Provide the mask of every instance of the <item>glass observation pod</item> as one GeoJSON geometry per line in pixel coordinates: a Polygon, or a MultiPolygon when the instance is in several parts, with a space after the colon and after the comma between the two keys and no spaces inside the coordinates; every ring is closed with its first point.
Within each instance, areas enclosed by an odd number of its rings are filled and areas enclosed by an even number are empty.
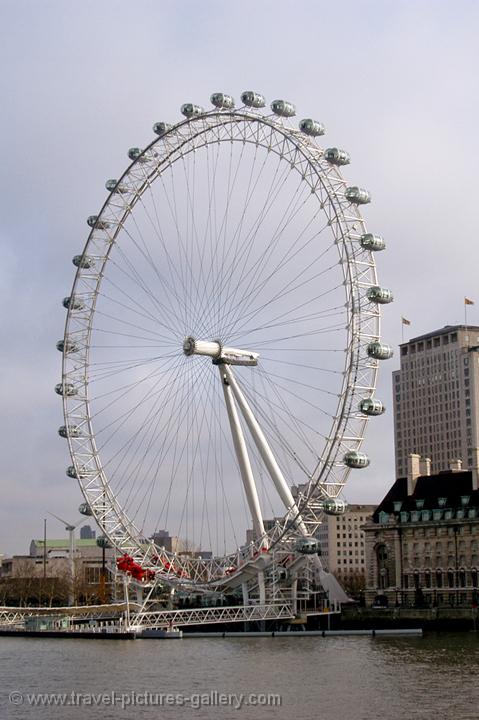
{"type": "Polygon", "coordinates": [[[325,150],[324,154],[324,158],[331,164],[341,166],[346,165],[350,163],[350,155],[344,150],[333,147],[325,150]]]}
{"type": "Polygon", "coordinates": [[[299,124],[300,130],[307,135],[314,137],[324,135],[325,131],[325,125],[317,121],[309,118],[301,120],[299,124]]]}
{"type": "Polygon", "coordinates": [[[312,537],[302,537],[297,540],[295,546],[296,551],[302,554],[321,554],[321,548],[320,544],[318,540],[312,537]]]}
{"type": "Polygon", "coordinates": [[[386,245],[384,240],[381,236],[370,233],[366,233],[361,236],[360,241],[363,248],[373,251],[379,251],[384,250],[386,245]]]}
{"type": "Polygon", "coordinates": [[[58,383],[55,387],[55,391],[58,395],[65,396],[74,396],[77,394],[77,390],[73,384],[69,383],[58,383]]]}
{"type": "Polygon", "coordinates": [[[362,204],[366,204],[371,202],[371,198],[370,193],[366,190],[357,186],[351,186],[346,189],[345,194],[346,199],[350,202],[357,205],[362,204]]]}
{"type": "Polygon", "coordinates": [[[110,548],[111,546],[108,539],[104,536],[101,536],[96,539],[96,545],[101,548],[110,548]]]}
{"type": "Polygon", "coordinates": [[[133,147],[128,149],[128,157],[133,161],[138,161],[139,163],[143,163],[147,162],[150,158],[148,154],[143,154],[143,150],[137,147],[133,147]]]}
{"type": "Polygon", "coordinates": [[[59,436],[65,439],[69,437],[76,438],[81,436],[81,431],[78,425],[70,425],[66,426],[64,425],[59,427],[58,432],[59,436]]]}
{"type": "Polygon", "coordinates": [[[393,349],[388,345],[382,343],[378,341],[375,341],[368,344],[367,349],[367,353],[369,357],[380,360],[385,360],[390,359],[393,355],[393,349]]]}
{"type": "Polygon", "coordinates": [[[105,186],[108,191],[112,193],[117,193],[121,194],[128,193],[129,189],[124,185],[123,185],[116,179],[110,179],[106,181],[105,186]]]}
{"type": "Polygon", "coordinates": [[[349,451],[344,455],[343,460],[344,464],[351,468],[357,469],[361,469],[367,467],[370,463],[368,456],[364,453],[356,451],[349,451]]]}
{"type": "Polygon", "coordinates": [[[87,223],[91,228],[103,230],[110,228],[110,223],[108,221],[100,219],[97,215],[92,215],[87,218],[87,223]]]}
{"type": "Polygon", "coordinates": [[[283,100],[274,100],[271,104],[271,109],[273,113],[279,116],[284,117],[293,117],[296,113],[296,109],[293,103],[283,100]]]}
{"type": "Polygon", "coordinates": [[[229,95],[221,93],[215,93],[211,95],[210,101],[216,108],[223,109],[230,109],[234,108],[235,103],[233,97],[229,95]]]}
{"type": "Polygon", "coordinates": [[[343,514],[347,511],[348,507],[347,503],[342,499],[335,498],[337,499],[328,499],[323,502],[322,510],[325,514],[330,515],[339,515],[343,514]]]}
{"type": "Polygon", "coordinates": [[[153,129],[154,133],[160,136],[164,135],[172,127],[171,124],[168,124],[164,122],[157,122],[153,125],[153,129]]]}
{"type": "Polygon", "coordinates": [[[388,289],[383,287],[377,286],[371,286],[367,291],[367,298],[372,302],[379,304],[387,304],[392,302],[394,298],[392,292],[388,289]]]}
{"type": "Polygon", "coordinates": [[[359,405],[360,412],[366,415],[371,416],[376,416],[380,415],[384,413],[386,408],[380,400],[371,398],[366,398],[361,401],[359,405]]]}
{"type": "Polygon", "coordinates": [[[74,296],[71,296],[63,298],[62,303],[63,307],[67,309],[80,311],[85,308],[85,304],[74,296]]]}
{"type": "Polygon", "coordinates": [[[79,513],[86,516],[92,516],[93,514],[91,509],[88,503],[82,503],[78,508],[79,513]]]}
{"type": "Polygon", "coordinates": [[[79,346],[74,342],[70,340],[59,340],[56,344],[57,350],[61,352],[66,354],[78,352],[79,346]]]}
{"type": "Polygon", "coordinates": [[[198,116],[204,113],[205,111],[201,106],[190,103],[186,103],[181,106],[181,113],[187,118],[198,116]]]}
{"type": "Polygon", "coordinates": [[[76,255],[72,260],[73,264],[77,267],[83,269],[89,269],[95,266],[95,260],[93,257],[86,255],[76,255]]]}
{"type": "Polygon", "coordinates": [[[73,465],[67,467],[66,472],[67,476],[76,479],[83,479],[87,477],[89,473],[89,472],[88,468],[84,467],[79,468],[79,473],[78,473],[73,465]]]}
{"type": "Polygon", "coordinates": [[[264,96],[262,94],[252,91],[244,91],[241,95],[241,100],[245,106],[256,108],[261,108],[265,107],[266,103],[264,96]]]}

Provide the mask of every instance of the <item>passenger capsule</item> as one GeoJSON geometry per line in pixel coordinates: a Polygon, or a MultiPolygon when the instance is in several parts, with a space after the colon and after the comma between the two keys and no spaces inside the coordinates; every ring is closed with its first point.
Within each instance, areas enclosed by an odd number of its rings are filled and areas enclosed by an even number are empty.
{"type": "Polygon", "coordinates": [[[296,110],[295,106],[291,103],[287,101],[281,100],[274,100],[271,104],[271,109],[273,113],[279,116],[284,117],[291,117],[296,114],[296,110]]]}
{"type": "Polygon", "coordinates": [[[105,186],[108,191],[112,193],[119,194],[129,193],[129,188],[122,184],[116,179],[110,179],[106,181],[105,186]]]}
{"type": "Polygon", "coordinates": [[[302,119],[299,125],[300,130],[307,135],[314,137],[324,135],[325,131],[325,125],[313,119],[302,119]]]}
{"type": "Polygon", "coordinates": [[[323,502],[322,510],[325,514],[330,515],[339,515],[343,514],[347,511],[348,507],[347,503],[342,499],[335,498],[337,499],[328,499],[323,502]]]}
{"type": "Polygon", "coordinates": [[[77,267],[83,269],[89,269],[95,266],[95,260],[93,257],[86,255],[76,255],[72,260],[73,264],[77,267]]]}
{"type": "Polygon", "coordinates": [[[95,229],[104,230],[109,228],[110,224],[108,221],[100,219],[97,215],[92,215],[87,218],[87,223],[91,228],[95,229]]]}
{"type": "Polygon", "coordinates": [[[74,310],[82,310],[86,307],[83,302],[74,296],[71,296],[63,298],[62,303],[63,307],[67,309],[74,310]]]}
{"type": "Polygon", "coordinates": [[[69,383],[58,383],[55,387],[55,391],[58,395],[65,396],[74,396],[77,394],[77,390],[73,384],[69,383]]]}
{"type": "Polygon", "coordinates": [[[378,304],[387,304],[392,302],[394,298],[392,293],[389,289],[378,286],[371,286],[367,291],[367,298],[372,302],[378,304]]]}
{"type": "Polygon", "coordinates": [[[94,514],[93,513],[88,503],[82,503],[78,508],[79,513],[86,516],[91,516],[94,514]]]}
{"type": "Polygon", "coordinates": [[[57,341],[56,346],[57,350],[63,353],[68,354],[78,352],[79,346],[74,342],[70,340],[63,340],[65,339],[57,341]]]}
{"type": "Polygon", "coordinates": [[[81,466],[78,473],[73,465],[67,467],[66,474],[70,477],[76,479],[83,479],[87,478],[91,471],[85,466],[81,466]]]}
{"type": "Polygon", "coordinates": [[[361,413],[370,416],[377,416],[383,414],[385,411],[385,407],[381,401],[377,399],[373,398],[366,398],[360,401],[359,408],[361,413]]]}
{"type": "Polygon", "coordinates": [[[233,97],[229,95],[221,93],[213,93],[210,98],[212,105],[219,109],[230,109],[234,108],[235,103],[233,97]]]}
{"type": "Polygon", "coordinates": [[[295,548],[296,552],[303,554],[321,554],[321,547],[320,543],[316,538],[312,537],[302,537],[297,540],[295,544],[295,548]]]}
{"type": "Polygon", "coordinates": [[[201,115],[206,111],[202,107],[191,103],[186,103],[181,106],[181,113],[187,118],[189,118],[201,115]]]}
{"type": "Polygon", "coordinates": [[[148,155],[143,153],[141,149],[137,147],[133,147],[128,150],[128,157],[133,161],[137,161],[141,163],[147,162],[149,159],[148,155]]]}
{"type": "Polygon", "coordinates": [[[335,148],[327,148],[324,153],[324,158],[331,164],[341,166],[346,165],[350,163],[350,155],[344,150],[333,147],[335,148]]]}
{"type": "Polygon", "coordinates": [[[105,548],[106,549],[111,547],[109,540],[104,536],[99,536],[96,540],[96,545],[101,548],[105,548]]]}
{"type": "Polygon", "coordinates": [[[388,345],[382,343],[378,341],[375,341],[368,344],[367,349],[367,353],[369,357],[380,360],[385,360],[390,359],[393,355],[393,349],[388,345]]]}
{"type": "Polygon", "coordinates": [[[371,198],[370,193],[366,190],[357,186],[351,186],[346,189],[345,194],[346,199],[353,204],[359,205],[360,204],[366,204],[371,202],[371,198]]]}
{"type": "Polygon", "coordinates": [[[58,432],[59,436],[65,439],[69,437],[76,438],[81,436],[81,432],[80,428],[76,425],[70,425],[66,426],[64,425],[59,427],[58,432]]]}
{"type": "Polygon", "coordinates": [[[264,96],[256,92],[252,91],[244,91],[241,95],[241,100],[244,105],[250,107],[257,108],[261,108],[265,107],[266,103],[264,96]]]}
{"type": "Polygon", "coordinates": [[[159,136],[163,135],[170,130],[172,126],[171,125],[164,122],[158,122],[153,125],[153,132],[159,136]]]}
{"type": "Polygon", "coordinates": [[[349,451],[344,455],[343,460],[344,464],[351,468],[357,469],[361,469],[367,467],[370,463],[368,456],[364,453],[356,451],[349,451]]]}
{"type": "Polygon", "coordinates": [[[380,251],[385,249],[386,245],[384,240],[381,236],[372,234],[370,233],[366,233],[361,236],[360,242],[363,248],[367,249],[371,251],[380,251]]]}

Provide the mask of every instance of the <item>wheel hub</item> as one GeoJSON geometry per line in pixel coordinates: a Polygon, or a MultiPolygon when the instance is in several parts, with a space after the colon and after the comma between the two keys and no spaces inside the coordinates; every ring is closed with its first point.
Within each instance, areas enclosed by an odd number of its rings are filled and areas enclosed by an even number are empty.
{"type": "Polygon", "coordinates": [[[187,336],[183,342],[183,351],[186,356],[199,355],[211,357],[213,362],[217,364],[224,363],[232,365],[257,365],[259,354],[251,351],[224,346],[217,340],[211,341],[196,340],[193,336],[187,336]]]}

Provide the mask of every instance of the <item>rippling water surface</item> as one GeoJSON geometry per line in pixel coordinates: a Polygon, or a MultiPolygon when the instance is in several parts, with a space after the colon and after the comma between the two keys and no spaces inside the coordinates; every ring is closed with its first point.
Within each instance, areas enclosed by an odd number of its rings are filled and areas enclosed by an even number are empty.
{"type": "MultiPolygon", "coordinates": [[[[71,720],[170,718],[194,719],[271,718],[278,720],[364,720],[430,720],[475,719],[479,717],[479,634],[427,635],[421,638],[321,637],[298,637],[114,641],[0,638],[0,719],[71,720]],[[64,706],[42,705],[36,694],[65,694],[64,706]],[[282,705],[264,706],[267,694],[280,695],[282,705]]],[[[51,697],[48,702],[63,702],[51,697]]]]}

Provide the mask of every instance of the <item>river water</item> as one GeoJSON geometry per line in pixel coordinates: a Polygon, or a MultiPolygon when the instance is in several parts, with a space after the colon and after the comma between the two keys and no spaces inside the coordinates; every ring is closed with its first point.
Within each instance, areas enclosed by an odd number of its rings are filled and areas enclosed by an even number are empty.
{"type": "Polygon", "coordinates": [[[142,720],[150,718],[227,720],[231,718],[295,720],[476,720],[479,716],[479,634],[429,634],[421,638],[321,637],[230,638],[167,640],[64,640],[8,637],[0,639],[0,719],[71,720],[142,720]]]}

